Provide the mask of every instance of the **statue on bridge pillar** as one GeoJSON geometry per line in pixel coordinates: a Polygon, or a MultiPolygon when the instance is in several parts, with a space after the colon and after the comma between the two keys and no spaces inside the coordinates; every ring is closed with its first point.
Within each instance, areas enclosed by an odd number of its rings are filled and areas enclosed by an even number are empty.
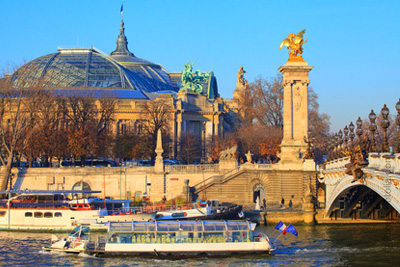
{"type": "Polygon", "coordinates": [[[359,179],[361,183],[363,183],[363,179],[364,173],[361,169],[367,166],[368,166],[368,162],[362,152],[360,148],[359,147],[354,150],[355,151],[344,152],[349,159],[350,159],[350,163],[345,164],[346,169],[345,173],[349,175],[351,175],[355,178],[352,181],[352,183],[358,181],[359,179]]]}
{"type": "Polygon", "coordinates": [[[283,75],[283,136],[281,144],[280,162],[286,169],[302,169],[303,157],[306,153],[308,144],[304,142],[304,137],[308,135],[308,94],[309,74],[313,67],[309,66],[302,56],[302,45],[307,41],[302,39],[305,31],[301,31],[296,35],[292,33],[281,43],[281,47],[286,46],[290,49],[288,61],[278,69],[283,75]]]}

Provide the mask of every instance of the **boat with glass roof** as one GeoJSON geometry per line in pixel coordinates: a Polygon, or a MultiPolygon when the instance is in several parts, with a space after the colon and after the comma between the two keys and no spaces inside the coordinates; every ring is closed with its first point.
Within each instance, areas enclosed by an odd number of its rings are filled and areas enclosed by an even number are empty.
{"type": "Polygon", "coordinates": [[[91,227],[85,226],[80,226],[73,230],[70,235],[75,236],[78,240],[69,237],[62,242],[58,241],[49,246],[42,248],[46,251],[63,251],[67,253],[77,250],[75,245],[81,242],[85,245],[77,249],[86,254],[98,256],[129,255],[143,257],[176,257],[199,256],[225,256],[241,254],[268,253],[276,249],[266,234],[255,231],[256,224],[248,221],[206,221],[198,220],[196,221],[163,221],[141,222],[109,222],[107,231],[104,235],[98,233],[94,236],[86,237],[91,227]],[[83,233],[87,241],[83,242],[82,236],[75,233],[83,233]],[[66,248],[67,240],[72,249],[66,248]]]}

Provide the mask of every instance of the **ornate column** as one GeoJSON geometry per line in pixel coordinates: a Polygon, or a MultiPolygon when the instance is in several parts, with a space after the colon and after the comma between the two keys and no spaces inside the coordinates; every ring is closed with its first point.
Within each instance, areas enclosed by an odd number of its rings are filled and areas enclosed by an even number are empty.
{"type": "Polygon", "coordinates": [[[217,113],[215,113],[213,117],[214,129],[214,136],[219,136],[219,114],[217,113]]]}
{"type": "Polygon", "coordinates": [[[203,162],[205,162],[207,158],[206,153],[206,144],[207,140],[206,129],[206,121],[203,121],[202,124],[202,128],[201,132],[202,136],[202,143],[201,145],[202,149],[202,153],[201,158],[203,162]]]}
{"type": "Polygon", "coordinates": [[[181,140],[182,126],[182,115],[183,114],[179,113],[178,112],[176,121],[177,125],[177,129],[176,144],[176,149],[178,150],[180,149],[179,146],[181,140]]]}
{"type": "Polygon", "coordinates": [[[300,160],[304,155],[306,151],[307,145],[304,141],[304,137],[308,138],[308,90],[309,78],[308,73],[314,67],[308,66],[307,61],[292,61],[289,59],[286,64],[278,69],[283,75],[284,99],[283,124],[283,139],[281,145],[281,152],[280,156],[282,163],[289,162],[296,163],[300,163],[300,160]]]}

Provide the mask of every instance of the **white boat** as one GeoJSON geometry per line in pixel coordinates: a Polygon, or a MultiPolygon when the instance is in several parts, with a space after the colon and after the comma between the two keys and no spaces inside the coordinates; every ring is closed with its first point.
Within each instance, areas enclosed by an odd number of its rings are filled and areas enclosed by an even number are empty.
{"type": "Polygon", "coordinates": [[[66,238],[59,240],[57,236],[52,235],[51,241],[52,243],[50,247],[43,247],[43,250],[47,251],[58,252],[73,254],[78,254],[84,251],[88,245],[89,239],[89,234],[90,228],[87,226],[83,226],[81,225],[74,228],[66,238]]]}
{"type": "MultiPolygon", "coordinates": [[[[275,246],[270,241],[266,234],[255,231],[256,224],[245,221],[154,221],[152,222],[133,222],[127,223],[109,222],[106,234],[90,238],[85,244],[83,248],[66,248],[65,243],[58,241],[49,246],[42,248],[46,251],[62,251],[68,253],[74,253],[78,250],[90,255],[101,256],[123,255],[159,257],[218,256],[224,256],[240,254],[268,253],[275,250],[275,246]]],[[[76,233],[80,230],[77,228],[72,232],[76,233]]],[[[80,242],[82,238],[76,235],[80,242]]],[[[73,238],[69,242],[74,243],[73,238]]]]}
{"type": "Polygon", "coordinates": [[[223,206],[219,205],[218,200],[208,201],[202,201],[204,202],[199,201],[195,203],[186,204],[178,206],[172,209],[161,210],[157,212],[155,220],[193,220],[197,219],[206,220],[216,220],[220,219],[227,220],[233,220],[240,219],[239,214],[242,210],[242,207],[237,205],[231,205],[223,206]]]}
{"type": "Polygon", "coordinates": [[[0,192],[0,194],[7,194],[12,197],[0,201],[0,230],[24,230],[59,231],[70,231],[75,225],[77,221],[88,220],[92,223],[105,223],[109,221],[147,221],[155,218],[155,212],[151,213],[144,213],[136,209],[131,209],[129,206],[130,200],[104,200],[96,198],[77,198],[77,195],[97,193],[101,191],[67,190],[10,190],[0,192]],[[76,199],[68,200],[67,195],[72,195],[76,199]]]}

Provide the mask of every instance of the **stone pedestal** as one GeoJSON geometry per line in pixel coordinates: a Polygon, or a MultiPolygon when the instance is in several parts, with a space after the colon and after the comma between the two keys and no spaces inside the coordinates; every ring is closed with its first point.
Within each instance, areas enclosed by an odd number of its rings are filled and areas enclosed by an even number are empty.
{"type": "Polygon", "coordinates": [[[162,154],[163,153],[162,142],[161,130],[158,130],[157,137],[157,143],[155,151],[157,155],[155,160],[154,171],[157,172],[164,172],[164,166],[162,154]]]}
{"type": "Polygon", "coordinates": [[[306,171],[315,171],[316,169],[316,167],[314,159],[305,159],[303,163],[303,170],[306,171]]]}
{"type": "Polygon", "coordinates": [[[308,88],[309,80],[308,73],[314,67],[308,66],[308,62],[302,61],[289,61],[278,69],[283,75],[284,99],[284,105],[283,120],[284,124],[283,131],[283,137],[281,145],[281,152],[279,156],[281,160],[282,165],[292,169],[302,169],[302,158],[305,154],[307,147],[307,145],[303,139],[308,137],[308,88]]]}

